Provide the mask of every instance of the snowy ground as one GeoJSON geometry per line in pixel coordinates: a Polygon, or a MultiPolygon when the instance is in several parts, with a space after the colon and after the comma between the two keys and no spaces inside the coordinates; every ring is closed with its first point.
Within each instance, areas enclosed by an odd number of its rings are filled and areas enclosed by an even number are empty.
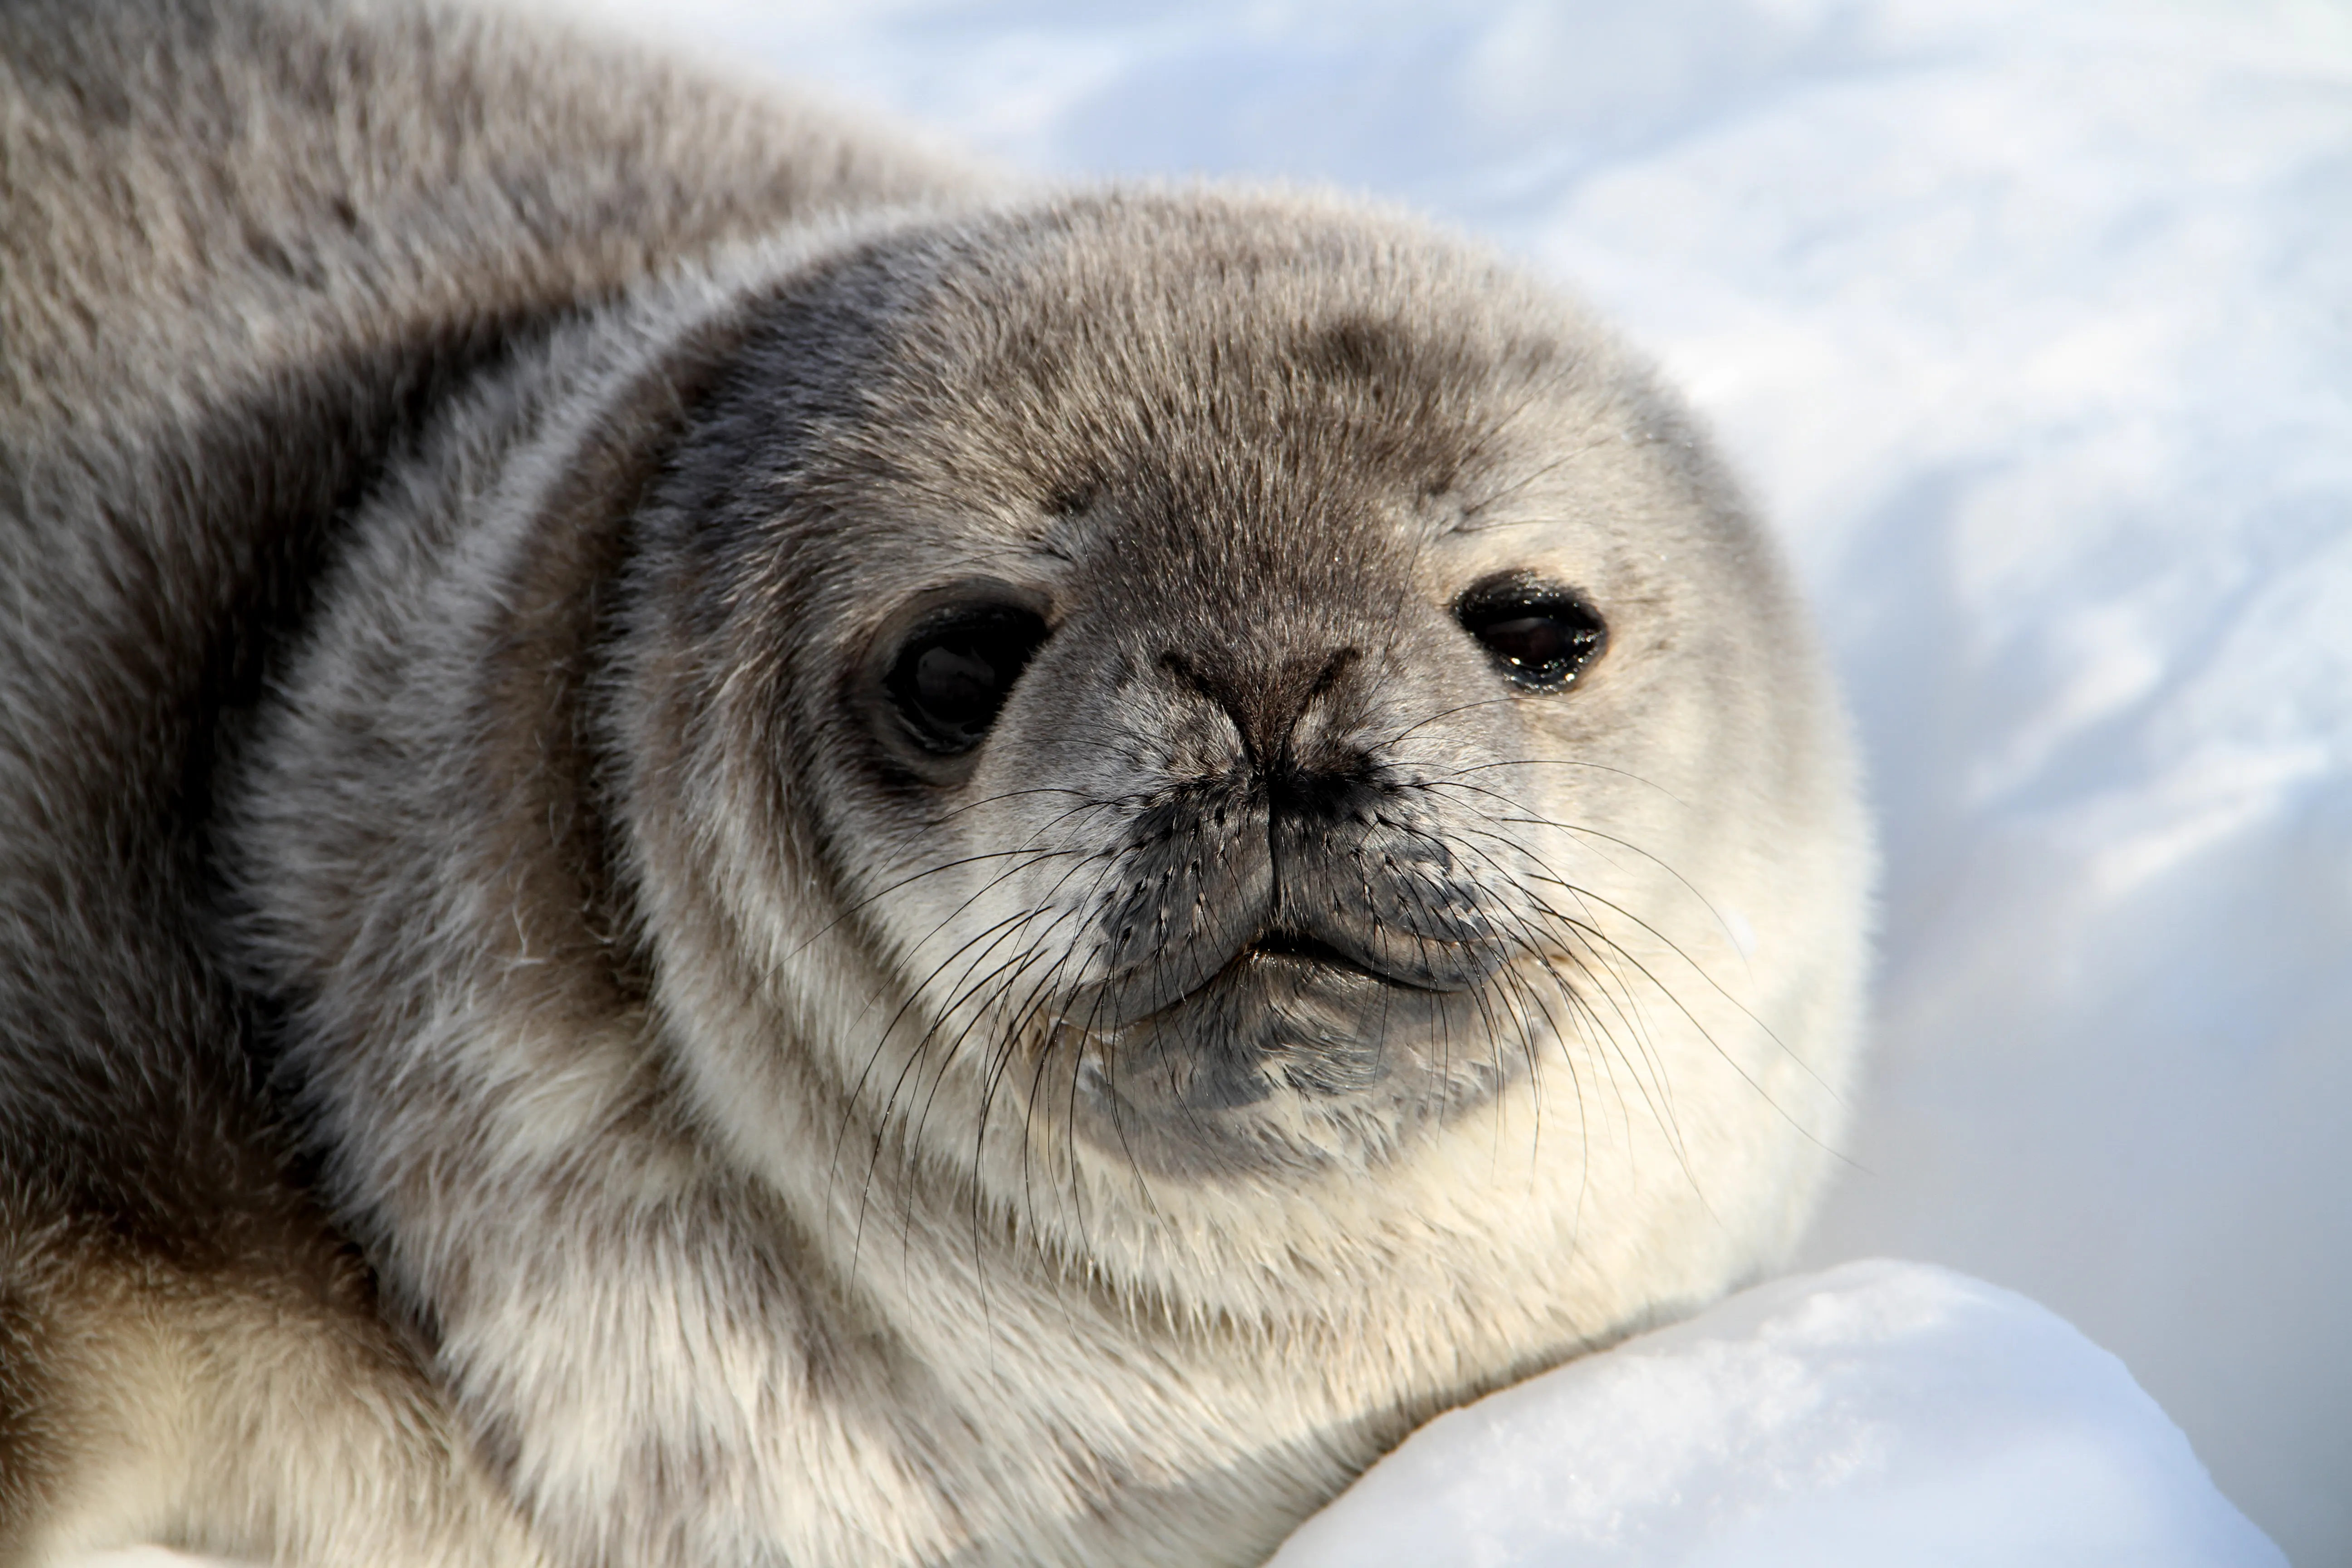
{"type": "Polygon", "coordinates": [[[1281,174],[1400,195],[1471,228],[1595,297],[1690,390],[1784,530],[1844,672],[1872,763],[1886,847],[1879,1040],[1843,1182],[1808,1255],[1813,1266],[1879,1251],[1930,1258],[2025,1292],[2116,1353],[2187,1432],[2223,1489],[2304,1565],[2352,1561],[2352,1357],[2340,1331],[2352,1282],[2352,9],[2320,2],[1987,0],[1155,0],[1118,8],[1072,0],[890,0],[856,6],[772,0],[602,0],[642,30],[927,121],[950,141],[1041,171],[1281,174]]]}

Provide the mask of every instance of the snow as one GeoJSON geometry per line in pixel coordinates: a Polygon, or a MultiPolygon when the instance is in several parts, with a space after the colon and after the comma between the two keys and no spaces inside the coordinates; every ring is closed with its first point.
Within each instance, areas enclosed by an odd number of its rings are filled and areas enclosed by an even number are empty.
{"type": "Polygon", "coordinates": [[[1845,1151],[1853,1160],[1801,1262],[1883,1254],[1927,1258],[2026,1292],[2123,1357],[2240,1504],[2303,1563],[2352,1561],[2352,1361],[2339,1328],[2352,1287],[2352,9],[2316,0],[1146,0],[1115,7],[1063,0],[596,0],[638,30],[928,122],[944,141],[1047,173],[1209,174],[1325,180],[1422,205],[1590,294],[1687,388],[1783,531],[1845,678],[1871,766],[1886,855],[1875,1056],[1845,1151]]]}
{"type": "Polygon", "coordinates": [[[1867,1568],[2116,1564],[2118,1568],[2284,1568],[2279,1551],[2221,1498],[2181,1436],[2118,1362],[2027,1299],[1936,1268],[1871,1260],[1748,1291],[1691,1321],[1554,1371],[1433,1421],[1291,1538],[1269,1568],[1867,1568]]]}

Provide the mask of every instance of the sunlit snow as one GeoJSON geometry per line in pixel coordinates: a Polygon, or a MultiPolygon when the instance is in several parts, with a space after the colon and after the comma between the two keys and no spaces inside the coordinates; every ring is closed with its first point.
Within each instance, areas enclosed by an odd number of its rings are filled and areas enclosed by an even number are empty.
{"type": "Polygon", "coordinates": [[[1944,1568],[2060,1563],[2068,1568],[2277,1568],[2282,1554],[2221,1498],[2181,1436],[2117,1361],[2026,1299],[1938,1268],[1872,1261],[1750,1290],[1697,1319],[1559,1369],[1433,1422],[1290,1540],[1271,1568],[1944,1568]]]}

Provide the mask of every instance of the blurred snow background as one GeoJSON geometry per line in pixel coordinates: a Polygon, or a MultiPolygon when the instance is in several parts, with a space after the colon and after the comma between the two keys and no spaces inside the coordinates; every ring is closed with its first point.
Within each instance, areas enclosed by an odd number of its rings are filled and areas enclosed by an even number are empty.
{"type": "Polygon", "coordinates": [[[1648,1],[1148,0],[1126,7],[1058,0],[582,0],[646,36],[924,121],[948,142],[1037,172],[1279,174],[1360,187],[1438,213],[1588,293],[1656,355],[1708,416],[1790,546],[1843,671],[1871,763],[1886,850],[1878,1042],[1848,1150],[1854,1161],[1809,1248],[1811,1265],[1881,1251],[1930,1258],[2025,1292],[2116,1352],[2186,1431],[2222,1488],[2306,1568],[2352,1553],[2352,8],[2321,0],[1652,0],[1648,1]]]}

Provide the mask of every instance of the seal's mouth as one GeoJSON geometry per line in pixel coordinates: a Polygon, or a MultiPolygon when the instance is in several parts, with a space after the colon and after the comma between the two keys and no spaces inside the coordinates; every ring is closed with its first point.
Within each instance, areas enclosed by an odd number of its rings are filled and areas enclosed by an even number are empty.
{"type": "Polygon", "coordinates": [[[1428,933],[1375,919],[1362,921],[1300,919],[1280,910],[1236,931],[1190,932],[1154,950],[1132,943],[1128,963],[1067,994],[1061,1010],[1065,1021],[1092,1031],[1115,1032],[1223,997],[1319,994],[1350,998],[1376,1019],[1396,998],[1444,996],[1473,991],[1487,983],[1511,955],[1488,925],[1457,920],[1454,930],[1428,933]]]}
{"type": "MultiPolygon", "coordinates": [[[[1463,963],[1454,973],[1432,973],[1426,964],[1409,973],[1381,962],[1376,952],[1353,950],[1295,923],[1269,923],[1229,951],[1221,962],[1194,949],[1189,963],[1141,966],[1080,990],[1064,1007],[1065,1021],[1109,1037],[1209,1008],[1230,1024],[1246,1016],[1253,1006],[1320,997],[1323,1009],[1352,1010],[1370,1021],[1384,1017],[1402,1000],[1442,998],[1484,984],[1495,963],[1463,963]]],[[[1427,952],[1415,945],[1412,957],[1427,952]]]]}
{"type": "Polygon", "coordinates": [[[1374,968],[1309,932],[1274,928],[1263,932],[1242,948],[1233,962],[1210,978],[1202,990],[1231,978],[1237,969],[1270,964],[1310,979],[1317,970],[1360,977],[1407,990],[1427,992],[1441,989],[1374,968]]]}
{"type": "Polygon", "coordinates": [[[1075,1080],[1064,1108],[1092,1143],[1157,1174],[1204,1177],[1321,1164],[1336,1155],[1357,1159],[1391,1146],[1413,1125],[1482,1103],[1521,1073],[1528,1054],[1524,1041],[1495,1033],[1526,1026],[1523,1010],[1480,1003],[1468,985],[1436,987],[1389,973],[1309,933],[1275,929],[1255,937],[1206,979],[1151,1009],[1112,1022],[1100,997],[1059,1015],[1052,1035],[1070,1054],[1075,1080]]]}

